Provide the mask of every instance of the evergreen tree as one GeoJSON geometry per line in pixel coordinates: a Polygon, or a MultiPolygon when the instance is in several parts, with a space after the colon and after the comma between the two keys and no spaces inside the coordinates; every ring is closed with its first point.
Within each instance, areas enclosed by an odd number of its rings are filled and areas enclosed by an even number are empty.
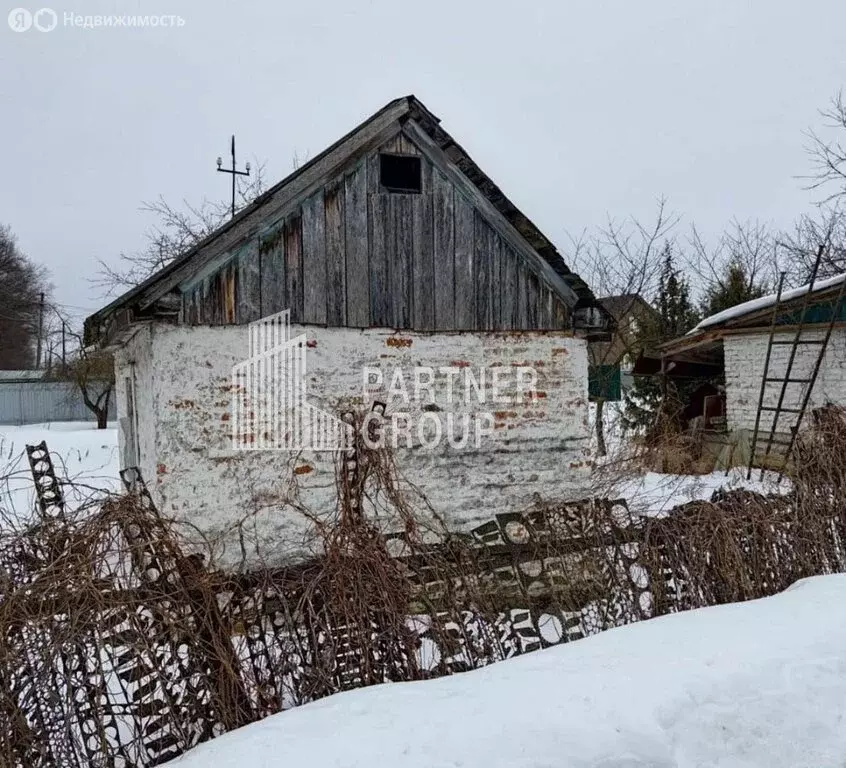
{"type": "MultiPolygon", "coordinates": [[[[655,328],[647,331],[646,336],[651,342],[652,347],[685,334],[699,321],[699,315],[690,297],[690,288],[688,282],[676,267],[672,246],[667,242],[662,253],[663,263],[659,281],[657,308],[659,315],[655,322],[655,328]]],[[[624,401],[623,424],[626,429],[638,429],[652,425],[662,396],[661,383],[658,377],[650,376],[635,376],[632,388],[625,394],[624,401]]]]}
{"type": "Polygon", "coordinates": [[[709,316],[750,300],[766,295],[769,291],[769,287],[765,285],[756,285],[751,277],[747,273],[742,263],[733,260],[727,266],[725,275],[715,284],[709,287],[701,304],[703,316],[709,316]]]}

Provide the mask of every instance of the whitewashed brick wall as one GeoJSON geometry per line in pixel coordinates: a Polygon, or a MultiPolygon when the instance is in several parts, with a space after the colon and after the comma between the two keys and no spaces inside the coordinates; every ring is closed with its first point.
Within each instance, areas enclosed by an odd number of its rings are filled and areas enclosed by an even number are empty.
{"type": "MultiPolygon", "coordinates": [[[[397,465],[452,528],[466,528],[491,518],[495,513],[524,509],[536,498],[577,498],[585,495],[590,466],[587,390],[587,354],[585,342],[561,332],[417,334],[391,331],[295,327],[292,332],[307,334],[308,400],[335,413],[351,408],[367,409],[371,403],[362,394],[362,370],[365,365],[411,369],[417,365],[486,367],[528,365],[537,370],[539,399],[513,405],[473,405],[470,410],[495,412],[495,432],[477,449],[425,449],[416,444],[397,453],[397,465]]],[[[335,510],[335,455],[327,453],[239,452],[231,450],[230,375],[232,365],[248,357],[246,327],[195,327],[156,325],[142,335],[117,357],[119,383],[132,363],[140,380],[150,382],[151,393],[139,401],[145,437],[142,441],[142,460],[152,492],[165,514],[190,523],[216,547],[217,560],[228,567],[263,560],[277,565],[301,557],[309,551],[304,515],[279,505],[279,499],[293,496],[302,507],[323,516],[335,510]]],[[[403,409],[419,415],[420,404],[408,407],[389,402],[389,411],[403,409]]],[[[468,406],[455,403],[454,413],[467,412],[468,406]]],[[[119,397],[119,417],[126,400],[119,397]]],[[[439,397],[438,407],[449,409],[439,397]]]]}
{"type": "MultiPolygon", "coordinates": [[[[756,415],[768,344],[768,332],[758,334],[729,336],[724,338],[725,365],[728,425],[730,429],[753,429],[756,415]]],[[[812,391],[809,409],[831,403],[846,404],[846,329],[835,329],[829,341],[817,381],[812,391]]],[[[819,353],[819,345],[800,345],[797,349],[790,378],[809,378],[819,353]]],[[[789,360],[791,345],[774,345],[770,363],[770,376],[783,376],[789,360]]],[[[804,387],[800,384],[788,384],[783,406],[793,408],[800,407],[804,387]]],[[[771,383],[767,385],[764,405],[776,406],[781,389],[781,383],[771,383]]],[[[788,433],[795,420],[793,414],[781,414],[778,423],[778,431],[788,433]]],[[[773,412],[762,412],[760,429],[768,431],[772,423],[773,412]]],[[[802,339],[822,339],[823,332],[803,332],[802,339]]],[[[776,339],[792,340],[794,333],[776,333],[776,339]]],[[[809,423],[809,414],[805,413],[804,427],[809,423]]]]}

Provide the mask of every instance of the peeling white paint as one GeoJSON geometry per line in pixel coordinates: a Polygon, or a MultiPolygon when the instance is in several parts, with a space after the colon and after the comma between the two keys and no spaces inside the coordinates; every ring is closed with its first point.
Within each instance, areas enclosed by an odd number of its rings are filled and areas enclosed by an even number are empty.
{"type": "MultiPolygon", "coordinates": [[[[583,496],[590,466],[587,397],[587,355],[585,342],[562,332],[428,334],[302,326],[293,330],[308,335],[308,400],[331,412],[370,409],[370,399],[363,394],[362,373],[365,366],[442,367],[470,365],[476,369],[528,365],[537,370],[539,398],[516,404],[445,403],[442,397],[445,382],[436,376],[433,386],[438,406],[458,414],[493,410],[496,424],[493,435],[477,449],[457,450],[444,445],[429,451],[417,445],[397,451],[397,463],[407,481],[415,485],[451,527],[467,527],[490,519],[494,514],[526,508],[538,494],[545,499],[583,496]]],[[[139,411],[141,467],[162,513],[187,523],[213,544],[220,564],[231,567],[260,560],[276,565],[304,555],[312,545],[306,540],[310,527],[302,513],[281,501],[287,499],[320,516],[335,511],[335,455],[326,453],[233,452],[230,443],[230,373],[232,365],[248,356],[247,330],[244,326],[195,327],[158,324],[144,329],[117,355],[118,416],[126,416],[125,377],[135,372],[139,411]]],[[[421,404],[388,403],[388,411],[409,410],[419,418],[421,404]]]]}
{"type": "MultiPolygon", "coordinates": [[[[768,345],[768,331],[763,333],[728,336],[724,338],[727,419],[729,430],[754,429],[768,345]]],[[[846,329],[834,329],[831,335],[809,403],[809,410],[829,403],[846,404],[846,329]]],[[[819,353],[819,345],[800,345],[796,351],[790,378],[801,379],[810,378],[819,353]]],[[[792,345],[780,344],[772,347],[769,376],[779,378],[785,375],[792,345]]],[[[788,383],[783,404],[784,408],[799,408],[806,386],[799,383],[788,383]]],[[[780,381],[767,384],[764,406],[776,406],[782,386],[780,381]]],[[[796,418],[794,414],[785,413],[779,416],[778,431],[788,433],[796,418]]],[[[772,425],[773,413],[764,411],[761,415],[761,430],[768,432],[772,425]]],[[[823,331],[803,331],[801,339],[821,339],[825,335],[823,331]]],[[[776,333],[776,339],[791,342],[796,332],[776,333]]],[[[806,427],[810,422],[807,413],[803,423],[806,427]]]]}

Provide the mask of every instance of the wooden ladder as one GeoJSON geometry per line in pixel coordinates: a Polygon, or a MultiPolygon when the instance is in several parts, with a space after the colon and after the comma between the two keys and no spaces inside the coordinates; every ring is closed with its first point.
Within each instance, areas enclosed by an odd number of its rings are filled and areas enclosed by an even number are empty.
{"type": "Polygon", "coordinates": [[[761,462],[760,480],[764,477],[766,461],[775,445],[785,446],[784,461],[778,475],[779,483],[792,452],[803,419],[834,327],[839,317],[846,287],[846,277],[841,282],[837,298],[833,306],[830,320],[823,338],[803,338],[803,331],[807,331],[807,312],[825,245],[820,245],[811,274],[808,290],[804,294],[798,322],[792,339],[776,339],[775,335],[782,302],[782,295],[785,272],[781,273],[770,326],[764,370],[762,379],[746,477],[750,479],[761,428],[762,413],[771,412],[773,416],[761,462]],[[797,350],[801,345],[817,345],[819,349],[811,374],[806,378],[792,376],[797,350]],[[786,367],[782,375],[771,375],[772,348],[778,345],[790,345],[790,351],[786,367]],[[791,384],[801,384],[804,388],[799,407],[785,407],[786,388],[791,384]],[[777,435],[779,417],[783,414],[795,416],[796,421],[790,428],[790,436],[785,440],[777,435]],[[776,406],[764,406],[767,386],[771,384],[782,384],[776,406]]]}

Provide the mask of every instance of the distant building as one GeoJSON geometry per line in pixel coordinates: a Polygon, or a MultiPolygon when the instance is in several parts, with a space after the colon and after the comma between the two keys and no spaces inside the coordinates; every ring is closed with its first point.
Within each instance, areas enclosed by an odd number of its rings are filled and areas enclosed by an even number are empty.
{"type": "MultiPolygon", "coordinates": [[[[652,361],[651,372],[658,372],[662,366],[667,379],[681,381],[697,379],[725,385],[718,395],[707,395],[699,402],[686,403],[689,416],[704,416],[704,426],[714,432],[726,432],[736,442],[745,442],[755,428],[768,350],[770,359],[758,432],[766,440],[772,428],[774,413],[771,409],[777,406],[789,360],[794,358],[774,438],[781,443],[789,440],[820,353],[820,345],[836,311],[833,329],[808,400],[807,413],[801,425],[807,426],[813,422],[809,412],[828,404],[846,406],[846,308],[837,299],[845,274],[816,282],[808,298],[804,317],[801,312],[810,288],[806,285],[783,293],[776,317],[772,348],[769,343],[776,296],[770,295],[749,301],[706,318],[687,334],[660,346],[661,362],[652,361]],[[802,327],[800,345],[793,346],[800,320],[802,327]]],[[[701,387],[691,391],[701,394],[701,387]]]]}
{"type": "Polygon", "coordinates": [[[642,351],[645,329],[657,323],[659,314],[640,294],[632,293],[599,298],[598,302],[614,321],[614,331],[610,341],[594,341],[589,346],[589,359],[590,393],[591,399],[620,400],[623,390],[631,386],[631,374],[636,361],[642,351]]]}

